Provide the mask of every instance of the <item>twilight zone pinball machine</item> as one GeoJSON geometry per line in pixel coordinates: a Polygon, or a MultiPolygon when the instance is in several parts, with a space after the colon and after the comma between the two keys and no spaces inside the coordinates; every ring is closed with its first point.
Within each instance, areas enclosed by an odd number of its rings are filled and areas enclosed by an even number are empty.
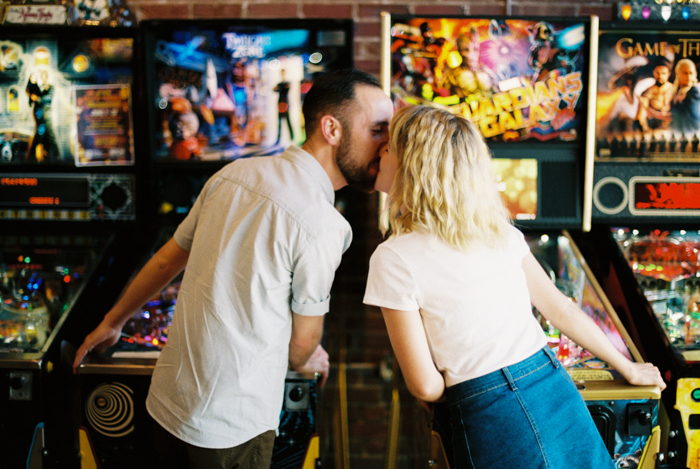
{"type": "MultiPolygon", "coordinates": [[[[152,172],[154,176],[154,202],[150,209],[159,238],[150,248],[152,254],[171,237],[178,223],[184,219],[209,177],[225,165],[241,158],[272,157],[280,154],[291,144],[301,145],[306,137],[301,109],[304,96],[317,77],[325,72],[352,67],[353,23],[348,20],[211,20],[143,21],[140,25],[143,49],[147,123],[152,172]]],[[[88,356],[78,370],[80,384],[81,444],[84,454],[103,468],[121,468],[131,460],[145,466],[154,464],[152,446],[152,421],[144,405],[156,360],[166,343],[179,289],[178,277],[129,320],[117,345],[99,356],[88,356]]],[[[283,406],[272,461],[273,468],[315,467],[320,460],[316,418],[318,375],[288,372],[285,383],[283,406]]]]}
{"type": "Polygon", "coordinates": [[[349,20],[238,20],[234,21],[158,20],[142,22],[149,135],[157,205],[152,211],[167,223],[175,223],[183,219],[208,177],[224,165],[240,158],[280,155],[290,144],[301,145],[305,139],[305,128],[301,110],[303,99],[316,77],[326,72],[351,67],[353,63],[353,23],[349,20]]]}
{"type": "Polygon", "coordinates": [[[135,178],[144,167],[136,154],[136,134],[132,109],[137,77],[134,54],[137,37],[133,28],[4,25],[0,33],[0,230],[0,388],[0,447],[6,467],[71,467],[80,463],[77,436],[71,430],[76,422],[71,410],[76,382],[65,364],[69,337],[88,325],[93,307],[117,292],[110,285],[121,274],[133,245],[127,233],[135,231],[142,206],[135,178]]]}
{"type": "MultiPolygon", "coordinates": [[[[86,358],[79,368],[81,404],[80,446],[83,459],[96,462],[102,469],[119,468],[136,461],[143,467],[158,465],[153,450],[153,421],[146,410],[145,403],[155,363],[161,351],[166,345],[182,277],[180,274],[156,296],[130,318],[125,325],[119,342],[104,352],[86,358]]],[[[319,376],[314,373],[299,373],[290,371],[286,375],[283,405],[280,415],[280,421],[273,451],[271,468],[282,469],[316,467],[320,449],[316,418],[319,376]]],[[[158,248],[171,237],[172,231],[164,229],[155,247],[158,248]]]]}
{"type": "Polygon", "coordinates": [[[635,342],[647,359],[659,367],[668,386],[662,393],[662,403],[670,421],[667,442],[669,462],[691,468],[700,468],[700,405],[700,358],[697,354],[697,301],[698,269],[697,253],[700,175],[700,124],[695,104],[700,96],[697,85],[700,35],[689,22],[652,20],[600,24],[598,90],[594,165],[590,198],[592,231],[575,235],[581,247],[635,342]]]}
{"type": "MultiPolygon", "coordinates": [[[[413,104],[436,106],[467,117],[478,127],[492,152],[499,186],[516,223],[524,232],[533,252],[550,274],[553,281],[590,315],[622,353],[637,362],[643,359],[592,274],[567,230],[581,230],[585,219],[584,193],[587,172],[592,162],[591,142],[594,130],[595,76],[591,63],[597,63],[598,17],[567,18],[439,17],[396,16],[384,13],[382,19],[382,81],[397,107],[413,104]]],[[[629,385],[619,374],[543,322],[543,327],[552,347],[577,383],[613,459],[621,467],[654,468],[660,449],[661,433],[658,423],[660,391],[658,387],[637,387],[629,385]]],[[[433,418],[433,440],[449,446],[448,433],[437,416],[433,418]]]]}

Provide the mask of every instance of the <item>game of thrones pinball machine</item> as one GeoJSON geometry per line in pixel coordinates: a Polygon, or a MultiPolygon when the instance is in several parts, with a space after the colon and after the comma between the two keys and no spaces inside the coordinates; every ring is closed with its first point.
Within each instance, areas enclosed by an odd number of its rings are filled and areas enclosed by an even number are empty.
{"type": "MultiPolygon", "coordinates": [[[[493,154],[498,183],[516,224],[525,234],[532,251],[560,289],[589,314],[621,352],[636,362],[643,359],[592,274],[568,231],[582,229],[584,218],[584,193],[586,169],[591,162],[594,109],[598,22],[596,17],[566,18],[462,17],[420,17],[383,14],[383,51],[382,78],[397,107],[413,104],[436,106],[466,117],[479,128],[493,154]]],[[[620,375],[542,320],[551,347],[575,380],[599,429],[612,458],[619,467],[654,468],[657,461],[661,438],[658,420],[659,387],[635,387],[628,384],[620,375]]],[[[444,447],[450,444],[437,417],[432,423],[444,447]]]]}
{"type": "Polygon", "coordinates": [[[618,4],[618,21],[600,25],[595,157],[591,195],[591,231],[575,236],[624,324],[645,358],[659,367],[668,386],[662,393],[663,408],[668,415],[667,463],[690,468],[700,468],[700,362],[698,334],[698,251],[700,203],[700,115],[697,110],[700,94],[697,85],[697,66],[700,61],[700,36],[697,31],[698,5],[637,2],[618,4]]]}

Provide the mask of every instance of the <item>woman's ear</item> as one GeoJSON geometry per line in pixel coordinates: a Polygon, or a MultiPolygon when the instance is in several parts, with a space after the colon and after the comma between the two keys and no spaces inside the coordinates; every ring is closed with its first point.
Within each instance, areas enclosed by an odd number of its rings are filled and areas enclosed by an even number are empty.
{"type": "Polygon", "coordinates": [[[334,146],[339,146],[342,136],[343,129],[342,125],[340,121],[334,117],[329,115],[326,115],[321,118],[320,123],[320,127],[322,135],[329,145],[334,146]]]}

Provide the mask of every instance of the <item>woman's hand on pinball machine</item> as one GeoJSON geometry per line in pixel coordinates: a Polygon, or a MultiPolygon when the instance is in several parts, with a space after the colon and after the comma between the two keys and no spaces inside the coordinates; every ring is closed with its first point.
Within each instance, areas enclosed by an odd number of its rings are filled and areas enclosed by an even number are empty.
{"type": "Polygon", "coordinates": [[[113,325],[105,318],[98,326],[97,328],[87,335],[84,341],[77,351],[75,357],[73,365],[73,372],[77,373],[78,368],[86,355],[93,350],[97,351],[101,351],[115,344],[119,340],[121,333],[121,327],[113,325]]]}
{"type": "Polygon", "coordinates": [[[659,369],[651,363],[636,363],[630,362],[629,366],[627,370],[618,370],[630,384],[637,385],[658,385],[662,390],[666,388],[666,384],[662,378],[659,369]]]}

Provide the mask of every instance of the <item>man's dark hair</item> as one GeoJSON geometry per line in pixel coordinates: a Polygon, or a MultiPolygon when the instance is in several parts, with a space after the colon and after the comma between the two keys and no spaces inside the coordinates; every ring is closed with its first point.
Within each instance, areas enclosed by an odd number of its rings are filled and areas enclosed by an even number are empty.
{"type": "Polygon", "coordinates": [[[325,115],[332,115],[343,123],[347,122],[346,116],[348,112],[347,105],[355,99],[355,89],[357,85],[366,85],[381,88],[379,80],[369,73],[355,69],[344,69],[325,74],[316,79],[304,99],[302,110],[305,122],[307,138],[315,132],[321,118],[325,115]]]}

